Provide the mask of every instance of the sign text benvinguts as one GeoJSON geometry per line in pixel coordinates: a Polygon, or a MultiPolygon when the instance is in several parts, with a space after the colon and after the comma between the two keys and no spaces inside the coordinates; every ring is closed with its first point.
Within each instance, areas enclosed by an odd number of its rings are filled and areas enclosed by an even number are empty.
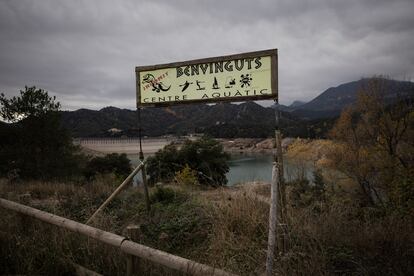
{"type": "Polygon", "coordinates": [[[137,107],[152,106],[166,106],[176,104],[182,104],[200,102],[238,101],[270,99],[277,99],[278,92],[277,65],[277,49],[233,55],[166,64],[149,66],[136,67],[137,103],[137,107]]]}

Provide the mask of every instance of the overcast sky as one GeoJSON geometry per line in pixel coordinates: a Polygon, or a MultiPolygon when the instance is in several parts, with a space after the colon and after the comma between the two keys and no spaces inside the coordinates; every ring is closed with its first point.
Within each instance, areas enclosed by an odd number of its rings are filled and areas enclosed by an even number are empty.
{"type": "Polygon", "coordinates": [[[135,66],[148,65],[275,48],[279,54],[279,98],[281,103],[289,104],[294,100],[308,101],[330,87],[376,74],[381,74],[397,79],[414,80],[414,0],[392,0],[311,0],[249,0],[235,1],[213,0],[116,1],[110,0],[61,1],[53,0],[0,0],[0,92],[10,96],[17,94],[25,85],[41,87],[57,97],[65,109],[91,108],[99,109],[110,105],[125,108],[135,108],[135,66]]]}

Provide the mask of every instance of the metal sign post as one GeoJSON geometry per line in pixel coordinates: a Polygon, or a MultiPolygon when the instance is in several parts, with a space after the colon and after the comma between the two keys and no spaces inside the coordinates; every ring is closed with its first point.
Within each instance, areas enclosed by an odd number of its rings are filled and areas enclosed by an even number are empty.
{"type": "Polygon", "coordinates": [[[287,239],[287,217],[286,194],[286,188],[284,178],[283,154],[282,147],[282,137],[280,123],[280,110],[278,102],[276,101],[276,116],[275,139],[275,146],[276,150],[275,154],[274,159],[277,163],[279,168],[279,173],[278,177],[279,181],[278,190],[278,195],[279,199],[278,202],[279,214],[278,212],[279,219],[278,228],[279,226],[278,234],[279,232],[278,247],[280,252],[285,252],[286,250],[287,242],[286,237],[287,239]]]}
{"type": "Polygon", "coordinates": [[[266,275],[268,276],[272,275],[273,266],[273,262],[275,255],[275,248],[280,252],[285,252],[285,234],[281,226],[286,222],[285,189],[283,179],[283,159],[281,142],[280,123],[280,113],[278,101],[275,99],[275,138],[273,157],[271,189],[271,199],[269,215],[269,223],[268,246],[266,265],[266,275]]]}
{"type": "Polygon", "coordinates": [[[141,108],[137,108],[138,121],[139,127],[138,129],[139,133],[139,149],[140,147],[139,157],[140,161],[144,164],[141,171],[144,189],[144,194],[147,212],[151,211],[150,210],[150,204],[148,188],[147,180],[146,167],[144,160],[144,156],[142,148],[142,133],[141,114],[141,108]]]}

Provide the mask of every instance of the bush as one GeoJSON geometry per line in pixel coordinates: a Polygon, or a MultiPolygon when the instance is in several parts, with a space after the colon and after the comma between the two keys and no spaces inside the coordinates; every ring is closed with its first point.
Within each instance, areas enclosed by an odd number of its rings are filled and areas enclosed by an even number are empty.
{"type": "Polygon", "coordinates": [[[302,179],[297,179],[287,183],[287,185],[293,187],[290,189],[289,198],[289,202],[290,200],[292,206],[297,207],[306,207],[310,205],[313,201],[312,194],[312,190],[308,180],[304,178],[302,179]]]}
{"type": "Polygon", "coordinates": [[[159,181],[172,181],[176,174],[182,170],[187,166],[196,173],[196,177],[199,184],[210,186],[221,186],[227,184],[226,174],[229,170],[227,162],[229,155],[223,151],[223,148],[220,143],[210,138],[204,137],[196,141],[187,140],[181,148],[177,150],[177,146],[172,144],[168,145],[163,149],[159,151],[152,157],[148,158],[148,171],[150,183],[155,183],[159,181]]]}
{"type": "Polygon", "coordinates": [[[287,185],[291,186],[289,197],[291,204],[296,207],[301,207],[301,208],[310,206],[318,202],[325,202],[327,198],[326,197],[326,186],[320,169],[316,169],[313,173],[313,183],[310,183],[306,178],[301,178],[288,182],[287,185]]]}
{"type": "Polygon", "coordinates": [[[176,191],[172,190],[171,188],[167,188],[159,187],[157,185],[155,192],[151,194],[150,199],[151,203],[161,203],[168,204],[172,202],[177,198],[177,194],[176,191]]]}
{"type": "Polygon", "coordinates": [[[197,177],[197,173],[188,166],[188,164],[186,164],[184,168],[175,174],[175,181],[180,185],[182,185],[188,187],[193,187],[199,185],[197,177]]]}
{"type": "Polygon", "coordinates": [[[140,225],[142,232],[143,243],[152,247],[193,259],[198,258],[203,255],[204,250],[200,248],[206,248],[211,227],[211,222],[207,212],[197,201],[192,200],[190,195],[179,189],[174,189],[166,187],[157,187],[157,189],[151,196],[152,205],[150,218],[146,218],[145,215],[141,215],[141,221],[140,225]]]}
{"type": "Polygon", "coordinates": [[[123,179],[127,177],[132,171],[130,161],[125,154],[121,154],[113,153],[112,154],[108,154],[103,157],[95,157],[90,160],[86,165],[84,172],[84,176],[89,179],[95,178],[97,174],[105,174],[114,173],[116,177],[122,178],[123,179]]]}

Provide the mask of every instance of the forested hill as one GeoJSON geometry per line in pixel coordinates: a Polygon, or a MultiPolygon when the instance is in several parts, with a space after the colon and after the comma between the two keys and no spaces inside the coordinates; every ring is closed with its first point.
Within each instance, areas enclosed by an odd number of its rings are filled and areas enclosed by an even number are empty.
{"type": "MultiPolygon", "coordinates": [[[[158,136],[171,134],[178,135],[183,135],[191,133],[205,133],[215,137],[231,138],[236,137],[267,137],[272,136],[275,124],[275,116],[274,109],[263,107],[253,102],[248,102],[241,104],[222,103],[214,105],[207,105],[203,104],[176,106],[165,108],[147,108],[142,111],[142,123],[143,135],[150,136],[158,136]]],[[[358,91],[369,85],[371,79],[362,79],[358,81],[343,84],[328,89],[308,103],[296,102],[289,106],[281,106],[282,114],[281,125],[284,136],[318,138],[324,137],[344,107],[356,102],[358,91]]],[[[107,107],[98,111],[82,109],[70,112],[62,112],[63,125],[70,130],[74,137],[138,136],[137,115],[136,111],[111,107],[107,107]]],[[[387,103],[392,103],[399,98],[409,96],[414,97],[414,82],[389,80],[385,79],[380,83],[384,84],[383,95],[387,103]]]]}
{"type": "MultiPolygon", "coordinates": [[[[141,118],[143,135],[150,136],[158,136],[171,134],[178,135],[183,135],[191,133],[205,133],[215,137],[268,137],[272,135],[275,127],[275,109],[263,107],[253,102],[247,102],[240,104],[221,103],[214,105],[191,105],[175,106],[167,108],[149,108],[142,110],[141,118]]],[[[111,107],[107,107],[98,111],[83,109],[70,112],[62,112],[63,125],[70,130],[74,137],[96,137],[119,136],[134,136],[138,135],[137,115],[136,111],[111,107]]],[[[307,136],[309,132],[303,121],[296,118],[289,113],[282,112],[281,124],[287,136],[307,136]]]]}
{"type": "MultiPolygon", "coordinates": [[[[342,84],[336,87],[332,87],[326,90],[308,103],[292,105],[284,109],[285,110],[290,112],[297,117],[305,119],[326,118],[339,116],[339,115],[343,108],[355,102],[359,91],[369,89],[371,78],[367,78],[342,84]]],[[[388,103],[391,103],[400,97],[413,96],[414,94],[414,82],[383,79],[382,80],[381,84],[385,86],[382,88],[383,96],[388,103]]]]}

